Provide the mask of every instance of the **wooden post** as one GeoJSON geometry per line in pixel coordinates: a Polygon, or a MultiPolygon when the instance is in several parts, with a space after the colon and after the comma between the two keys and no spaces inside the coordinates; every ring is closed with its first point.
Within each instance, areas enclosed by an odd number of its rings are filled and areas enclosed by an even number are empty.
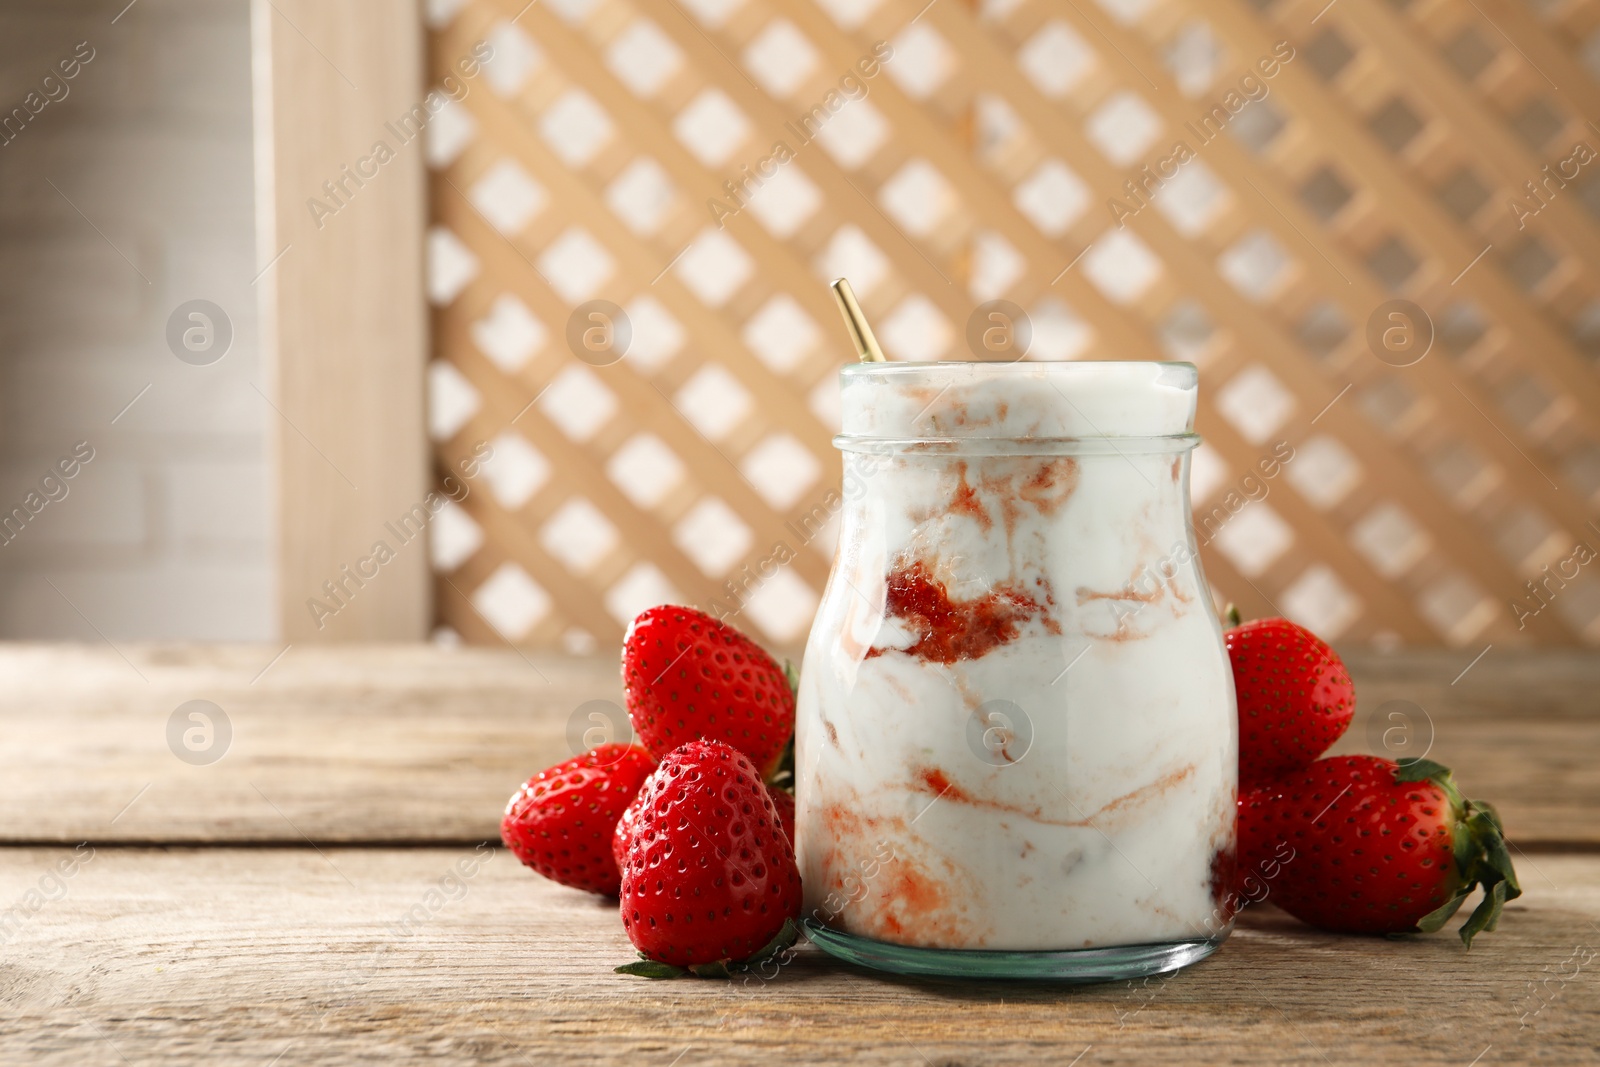
{"type": "Polygon", "coordinates": [[[262,345],[272,372],[260,389],[274,409],[278,498],[278,612],[284,641],[404,639],[425,637],[431,620],[426,533],[405,537],[390,525],[424,499],[429,482],[423,387],[427,324],[423,277],[425,211],[423,135],[404,140],[399,120],[424,98],[422,20],[413,0],[252,0],[252,23],[256,110],[256,160],[262,345]]]}

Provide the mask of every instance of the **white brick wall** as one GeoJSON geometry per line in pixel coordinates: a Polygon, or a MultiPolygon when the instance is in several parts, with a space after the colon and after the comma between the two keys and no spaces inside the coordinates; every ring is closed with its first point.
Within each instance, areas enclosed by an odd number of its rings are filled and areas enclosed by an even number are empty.
{"type": "Polygon", "coordinates": [[[124,4],[62,4],[54,0],[9,0],[0,7],[0,116],[8,113],[83,40],[96,50],[61,100],[49,104],[0,151],[0,513],[9,512],[78,441],[89,441],[96,457],[0,551],[0,638],[267,639],[273,638],[270,485],[267,444],[277,417],[253,388],[270,389],[257,356],[254,275],[264,260],[254,249],[248,0],[141,0],[111,23],[124,4]],[[194,298],[221,305],[235,330],[229,354],[211,366],[191,366],[174,357],[164,341],[167,318],[176,306],[194,298]],[[115,424],[111,420],[148,384],[149,389],[115,424]]]}

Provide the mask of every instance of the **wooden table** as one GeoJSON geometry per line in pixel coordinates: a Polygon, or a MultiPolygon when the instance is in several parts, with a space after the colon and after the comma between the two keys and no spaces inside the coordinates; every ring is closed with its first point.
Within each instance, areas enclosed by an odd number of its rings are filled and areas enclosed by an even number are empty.
{"type": "Polygon", "coordinates": [[[1251,909],[1214,959],[1166,978],[1085,988],[900,979],[843,967],[808,947],[773,980],[647,982],[610,972],[632,955],[612,905],[535,878],[496,846],[498,814],[511,789],[531,772],[568,755],[569,726],[621,699],[613,662],[414,648],[123,647],[4,646],[0,664],[0,1063],[104,1064],[437,1062],[502,1064],[619,1063],[648,1067],[714,1062],[957,1064],[1244,1063],[1593,1063],[1600,1040],[1600,773],[1600,656],[1492,651],[1468,668],[1473,651],[1351,656],[1361,707],[1343,749],[1364,750],[1387,729],[1432,727],[1432,757],[1453,766],[1470,793],[1499,802],[1526,892],[1469,954],[1451,934],[1395,942],[1318,934],[1272,908],[1251,909]],[[214,763],[223,730],[169,747],[169,720],[190,700],[211,701],[224,712],[232,738],[214,763]]]}

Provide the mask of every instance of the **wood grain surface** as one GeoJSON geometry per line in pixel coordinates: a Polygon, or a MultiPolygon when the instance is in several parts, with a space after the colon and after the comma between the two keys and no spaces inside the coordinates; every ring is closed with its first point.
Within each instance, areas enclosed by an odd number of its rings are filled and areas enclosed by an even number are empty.
{"type": "Polygon", "coordinates": [[[1499,802],[1514,836],[1525,894],[1469,954],[1450,934],[1400,941],[1318,934],[1269,906],[1253,908],[1215,958],[1170,977],[1088,988],[898,979],[838,965],[807,946],[772,980],[649,982],[610,972],[631,955],[613,904],[539,879],[493,845],[500,805],[518,779],[565,755],[619,695],[615,662],[422,647],[2,647],[0,654],[0,1064],[344,1064],[405,1061],[498,1064],[860,1063],[864,1064],[1361,1063],[1478,1064],[1593,1061],[1600,1024],[1593,960],[1600,949],[1600,833],[1591,824],[1600,783],[1589,767],[1600,746],[1600,660],[1580,653],[1438,652],[1349,656],[1361,698],[1346,749],[1417,746],[1454,765],[1470,792],[1499,802]],[[215,713],[211,751],[168,741],[173,712],[192,700],[214,701],[232,732],[225,746],[215,713]]]}
{"type": "MultiPolygon", "coordinates": [[[[0,648],[0,831],[0,840],[19,842],[348,842],[465,843],[494,837],[505,798],[528,775],[569,755],[607,721],[592,714],[621,716],[616,660],[523,655],[509,650],[446,650],[425,646],[135,647],[19,646],[0,648]],[[223,757],[208,765],[191,765],[175,756],[166,731],[176,708],[190,700],[210,700],[223,710],[233,732],[223,757]]],[[[1582,652],[1514,652],[1493,648],[1474,664],[1471,651],[1349,656],[1359,695],[1356,719],[1340,750],[1377,752],[1408,739],[1454,769],[1469,794],[1496,802],[1519,846],[1600,845],[1600,773],[1600,656],[1582,652]]]]}
{"type": "MultiPolygon", "coordinates": [[[[631,955],[612,903],[539,880],[504,852],[472,849],[146,848],[101,846],[34,913],[10,924],[0,980],[0,1063],[133,1065],[206,1062],[290,1065],[404,1062],[503,1064],[625,1063],[638,1067],[699,1063],[1037,1064],[1475,1064],[1592,1062],[1600,1020],[1594,974],[1577,963],[1600,947],[1600,857],[1541,856],[1499,929],[1467,951],[1450,934],[1400,941],[1317,934],[1272,908],[1254,908],[1214,958],[1170,977],[1076,989],[1029,983],[976,984],[891,978],[833,963],[808,946],[771,980],[651,982],[610,973],[631,955]]],[[[70,848],[14,848],[0,870],[0,902],[9,907],[43,882],[70,848]]]]}

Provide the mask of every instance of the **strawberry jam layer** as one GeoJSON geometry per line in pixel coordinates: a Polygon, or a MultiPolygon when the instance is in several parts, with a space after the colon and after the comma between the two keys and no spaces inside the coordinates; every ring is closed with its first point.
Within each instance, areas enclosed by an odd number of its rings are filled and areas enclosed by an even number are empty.
{"type": "Polygon", "coordinates": [[[894,650],[930,662],[945,664],[978,659],[995,648],[1017,639],[1022,625],[1037,618],[1050,633],[1059,634],[1059,626],[1048,614],[1049,591],[1042,579],[1036,582],[1043,588],[1044,604],[1012,582],[997,585],[978,598],[964,599],[952,597],[944,584],[936,579],[921,560],[895,568],[887,577],[886,616],[896,620],[918,637],[910,647],[902,650],[873,647],[866,652],[869,658],[894,650]]]}

